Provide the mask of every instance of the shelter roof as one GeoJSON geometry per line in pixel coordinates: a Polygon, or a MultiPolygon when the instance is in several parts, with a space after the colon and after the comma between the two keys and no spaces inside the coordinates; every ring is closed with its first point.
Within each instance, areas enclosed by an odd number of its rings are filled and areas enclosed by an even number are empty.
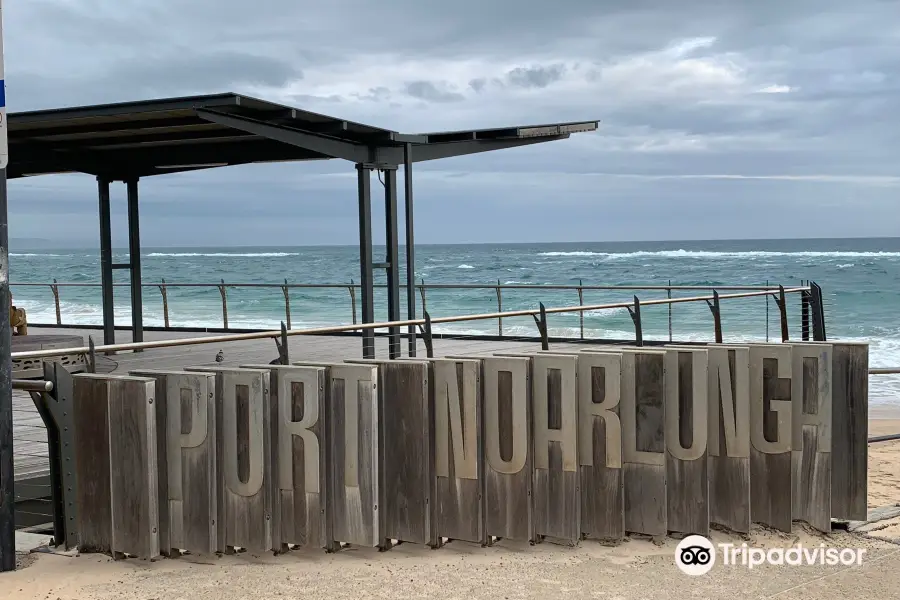
{"type": "Polygon", "coordinates": [[[8,178],[80,171],[114,180],[238,164],[341,158],[355,162],[392,165],[402,164],[404,148],[408,143],[413,162],[417,162],[561,139],[573,133],[597,130],[598,121],[412,134],[408,134],[307,111],[238,94],[219,94],[12,113],[8,115],[9,152],[8,178]]]}

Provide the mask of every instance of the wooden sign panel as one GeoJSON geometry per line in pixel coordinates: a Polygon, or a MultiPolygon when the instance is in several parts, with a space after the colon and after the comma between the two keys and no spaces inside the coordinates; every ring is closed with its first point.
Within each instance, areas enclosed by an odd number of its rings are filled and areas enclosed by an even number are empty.
{"type": "Polygon", "coordinates": [[[831,518],[865,521],[867,517],[868,382],[869,358],[868,344],[836,342],[832,346],[832,412],[831,451],[832,469],[831,518]]]}
{"type": "Polygon", "coordinates": [[[580,520],[580,489],[578,467],[578,406],[577,355],[536,354],[532,359],[532,379],[534,466],[533,498],[534,534],[551,540],[574,545],[581,539],[580,520]]]}
{"type": "Polygon", "coordinates": [[[622,383],[622,354],[583,352],[578,357],[579,441],[579,456],[581,479],[581,531],[588,537],[607,540],[618,540],[624,538],[625,532],[624,510],[624,485],[622,451],[622,427],[620,419],[620,407],[622,383]]]}
{"type": "Polygon", "coordinates": [[[751,475],[751,514],[752,520],[785,532],[791,532],[792,512],[792,467],[791,446],[793,409],[791,399],[792,356],[789,344],[750,345],[750,373],[751,475]]]}
{"type": "Polygon", "coordinates": [[[750,400],[749,381],[750,347],[734,347],[710,344],[707,348],[709,359],[709,430],[708,437],[709,471],[710,521],[736,532],[749,533],[751,521],[750,440],[750,400]]]}
{"type": "Polygon", "coordinates": [[[109,406],[110,482],[112,527],[111,548],[114,557],[135,556],[151,560],[159,556],[157,479],[156,430],[154,401],[155,383],[153,379],[122,376],[109,380],[108,397],[109,406]]]}
{"type": "Polygon", "coordinates": [[[216,374],[217,418],[217,463],[220,467],[218,513],[220,518],[218,535],[220,550],[229,552],[237,547],[252,551],[262,552],[273,549],[272,521],[273,505],[273,465],[271,446],[272,409],[269,392],[269,372],[261,370],[203,367],[192,367],[185,370],[212,372],[216,374]]]}
{"type": "Polygon", "coordinates": [[[531,359],[522,357],[496,357],[484,357],[485,465],[485,521],[486,535],[520,541],[532,541],[534,537],[532,502],[532,458],[530,433],[531,429],[531,390],[530,381],[531,359]]]}
{"type": "Polygon", "coordinates": [[[483,500],[483,465],[484,453],[482,429],[483,414],[481,361],[461,359],[434,359],[432,369],[434,432],[434,475],[432,537],[432,546],[439,546],[442,537],[485,544],[483,500]]]}
{"type": "Polygon", "coordinates": [[[623,455],[625,519],[625,531],[655,536],[665,536],[667,532],[666,467],[665,426],[665,351],[641,350],[622,350],[622,396],[620,413],[623,431],[623,455]]]}
{"type": "Polygon", "coordinates": [[[331,501],[333,535],[335,541],[370,547],[379,546],[383,541],[379,515],[379,455],[378,368],[372,366],[336,364],[330,368],[330,409],[328,413],[332,480],[331,501]]]}
{"type": "Polygon", "coordinates": [[[160,522],[159,527],[161,553],[167,555],[185,550],[194,553],[215,553],[219,546],[217,537],[218,531],[217,494],[215,375],[174,371],[144,370],[131,372],[132,375],[154,379],[156,391],[157,456],[160,473],[158,485],[160,522]]]}
{"type": "Polygon", "coordinates": [[[667,527],[669,531],[707,536],[709,532],[709,497],[707,447],[708,433],[708,352],[704,349],[690,349],[682,347],[665,350],[665,435],[666,447],[667,527]]]}
{"type": "Polygon", "coordinates": [[[792,511],[793,519],[803,520],[820,531],[831,532],[832,455],[831,451],[832,427],[832,359],[831,346],[824,344],[791,344],[792,354],[792,401],[793,405],[792,432],[792,511]]]}
{"type": "Polygon", "coordinates": [[[75,449],[75,466],[77,485],[76,499],[78,546],[80,552],[110,552],[112,533],[110,478],[109,404],[108,399],[110,378],[104,375],[86,374],[75,374],[73,378],[73,420],[75,449]]]}
{"type": "Polygon", "coordinates": [[[393,360],[381,363],[379,367],[381,387],[380,395],[381,447],[382,501],[383,537],[387,539],[425,544],[431,541],[431,525],[430,504],[432,451],[431,447],[428,373],[430,365],[426,362],[393,360]]]}
{"type": "Polygon", "coordinates": [[[277,459],[277,492],[275,498],[275,546],[283,551],[290,545],[315,548],[329,547],[326,507],[328,502],[326,471],[326,410],[328,405],[326,368],[321,367],[271,366],[271,389],[277,416],[273,442],[277,459]]]}

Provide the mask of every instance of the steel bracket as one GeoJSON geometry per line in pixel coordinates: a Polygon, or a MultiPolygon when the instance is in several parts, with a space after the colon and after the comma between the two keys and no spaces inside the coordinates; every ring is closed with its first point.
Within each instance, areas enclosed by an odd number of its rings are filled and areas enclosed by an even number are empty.
{"type": "Polygon", "coordinates": [[[640,347],[643,346],[642,326],[640,308],[640,301],[638,297],[634,296],[634,307],[626,307],[634,324],[635,330],[636,345],[640,347]]]}

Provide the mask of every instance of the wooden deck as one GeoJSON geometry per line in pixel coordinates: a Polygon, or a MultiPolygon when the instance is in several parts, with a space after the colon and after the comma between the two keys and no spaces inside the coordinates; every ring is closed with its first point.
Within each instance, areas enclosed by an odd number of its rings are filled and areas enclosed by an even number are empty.
{"type": "MultiPolygon", "coordinates": [[[[221,350],[224,356],[221,366],[234,366],[257,363],[265,364],[277,358],[277,349],[272,338],[219,344],[208,344],[147,350],[138,353],[124,352],[109,356],[97,354],[97,372],[126,374],[130,371],[140,369],[179,369],[184,367],[215,364],[216,354],[221,350]]],[[[46,431],[28,392],[15,391],[13,399],[14,443],[14,472],[16,481],[23,482],[16,494],[19,499],[42,495],[46,490],[45,480],[49,473],[46,431]]],[[[289,339],[289,354],[292,361],[308,360],[341,362],[347,359],[362,357],[362,343],[360,337],[342,336],[294,336],[289,339]]],[[[485,355],[500,351],[509,352],[540,349],[540,342],[484,341],[449,339],[434,339],[434,352],[436,356],[453,355],[485,355]]],[[[95,341],[102,340],[102,331],[98,329],[59,329],[42,327],[31,329],[34,335],[80,335],[86,341],[90,335],[95,341]]],[[[204,337],[203,333],[161,332],[145,332],[145,340],[204,337]]],[[[387,358],[388,349],[387,338],[379,336],[376,340],[376,356],[387,358]]],[[[131,331],[116,331],[116,342],[131,342],[131,331]]],[[[424,343],[418,340],[417,356],[424,357],[426,352],[424,343]]],[[[553,344],[554,349],[576,349],[576,344],[553,344]]],[[[406,355],[407,339],[402,339],[402,353],[406,355]]]]}

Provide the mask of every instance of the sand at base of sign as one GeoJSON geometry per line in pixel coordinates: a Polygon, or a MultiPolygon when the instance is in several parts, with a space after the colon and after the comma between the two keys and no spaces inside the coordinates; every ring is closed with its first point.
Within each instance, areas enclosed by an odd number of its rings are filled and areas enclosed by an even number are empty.
{"type": "MultiPolygon", "coordinates": [[[[815,598],[827,600],[855,597],[888,598],[900,587],[900,554],[896,545],[851,533],[838,533],[826,537],[799,526],[791,536],[755,528],[746,542],[760,548],[787,548],[801,542],[806,547],[865,548],[867,562],[860,568],[820,565],[792,568],[764,565],[753,569],[723,566],[721,558],[711,574],[692,578],[678,572],[673,559],[678,540],[668,538],[660,546],[645,540],[630,540],[612,548],[588,540],[575,549],[545,543],[534,546],[498,544],[488,548],[455,542],[438,551],[406,543],[382,554],[374,549],[349,550],[329,555],[319,551],[297,551],[282,555],[236,555],[217,558],[195,556],[152,562],[130,560],[114,562],[105,556],[83,555],[77,558],[41,555],[33,565],[19,572],[0,575],[4,598],[41,598],[115,600],[138,598],[190,598],[194,600],[221,600],[285,598],[440,598],[473,600],[566,598],[570,600],[605,598],[619,599],[704,597],[759,598],[790,590],[778,598],[815,598]],[[828,585],[819,586],[814,580],[827,576],[828,585]]],[[[744,538],[714,531],[713,542],[740,545],[744,538]]]]}
{"type": "MultiPolygon", "coordinates": [[[[872,509],[900,503],[900,441],[870,443],[868,450],[868,507],[872,509]]],[[[900,433],[900,421],[884,421],[870,421],[870,430],[870,435],[882,435],[890,433],[900,433]],[[873,428],[871,424],[878,424],[873,428]]]]}

